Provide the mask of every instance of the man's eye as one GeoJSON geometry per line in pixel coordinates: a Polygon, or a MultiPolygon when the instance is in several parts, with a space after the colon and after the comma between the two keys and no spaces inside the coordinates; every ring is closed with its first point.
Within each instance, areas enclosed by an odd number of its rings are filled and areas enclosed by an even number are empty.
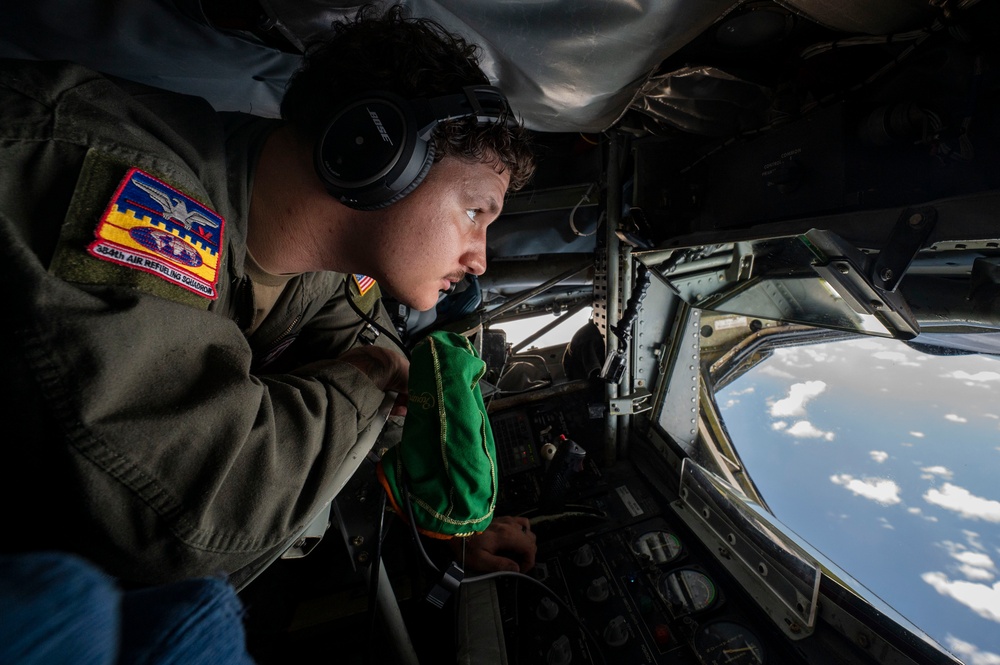
{"type": "Polygon", "coordinates": [[[467,215],[474,223],[476,220],[476,216],[479,210],[475,209],[469,209],[465,211],[467,215]]]}

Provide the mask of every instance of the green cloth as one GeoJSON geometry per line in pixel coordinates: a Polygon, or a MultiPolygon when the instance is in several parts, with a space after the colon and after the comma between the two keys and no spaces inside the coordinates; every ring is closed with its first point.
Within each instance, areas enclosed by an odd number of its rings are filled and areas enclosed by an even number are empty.
{"type": "Polygon", "coordinates": [[[440,538],[469,535],[485,530],[492,520],[497,494],[497,470],[494,440],[478,382],[487,368],[467,338],[450,332],[436,331],[417,344],[412,353],[408,386],[409,400],[400,443],[385,454],[381,460],[379,475],[396,511],[408,518],[403,490],[407,489],[417,528],[427,535],[440,538]]]}

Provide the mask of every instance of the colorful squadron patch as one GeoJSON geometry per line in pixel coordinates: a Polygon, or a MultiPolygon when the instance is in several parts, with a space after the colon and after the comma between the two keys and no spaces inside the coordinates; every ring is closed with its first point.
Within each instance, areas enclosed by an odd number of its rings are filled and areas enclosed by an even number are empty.
{"type": "Polygon", "coordinates": [[[359,291],[359,296],[364,296],[376,283],[374,279],[368,276],[358,274],[354,274],[353,276],[359,291]]]}
{"type": "Polygon", "coordinates": [[[223,217],[161,181],[134,167],[126,174],[105,211],[95,232],[96,240],[88,248],[89,253],[97,258],[151,273],[199,295],[214,300],[218,295],[216,287],[224,225],[223,217]]]}

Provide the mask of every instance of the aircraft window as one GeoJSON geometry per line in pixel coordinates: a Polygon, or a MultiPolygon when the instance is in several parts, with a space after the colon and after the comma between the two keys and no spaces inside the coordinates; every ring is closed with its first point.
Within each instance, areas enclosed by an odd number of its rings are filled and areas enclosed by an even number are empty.
{"type": "Polygon", "coordinates": [[[955,344],[935,345],[934,335],[922,335],[918,342],[854,335],[729,315],[703,317],[701,331],[702,361],[712,368],[714,398],[738,457],[764,502],[780,521],[958,657],[970,663],[1000,662],[1000,488],[994,480],[1000,459],[1000,357],[958,349],[955,344]]]}
{"type": "MultiPolygon", "coordinates": [[[[551,314],[547,313],[527,318],[504,321],[492,324],[491,328],[502,329],[506,334],[506,341],[515,348],[542,328],[556,321],[557,317],[551,314]]],[[[534,347],[542,348],[549,346],[568,343],[572,337],[590,318],[592,314],[592,308],[586,307],[566,319],[537,339],[530,342],[527,348],[534,347]]]]}

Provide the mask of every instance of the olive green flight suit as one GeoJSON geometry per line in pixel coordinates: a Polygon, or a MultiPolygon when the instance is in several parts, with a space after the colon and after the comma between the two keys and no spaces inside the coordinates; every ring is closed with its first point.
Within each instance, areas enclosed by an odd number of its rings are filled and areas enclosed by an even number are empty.
{"type": "MultiPolygon", "coordinates": [[[[0,344],[4,435],[3,478],[5,550],[62,549],[82,554],[127,583],[148,584],[213,573],[233,574],[238,582],[278,554],[331,499],[329,481],[385,396],[354,366],[332,360],[356,343],[363,324],[346,302],[344,274],[310,273],[294,278],[269,316],[247,340],[253,288],[244,273],[246,223],[254,168],[261,145],[276,121],[237,114],[219,114],[202,100],[108,78],[72,64],[0,61],[0,262],[6,313],[0,344]],[[225,221],[216,301],[192,293],[153,274],[95,258],[85,251],[123,176],[131,167],[140,169],[220,215],[225,221]]],[[[380,303],[362,303],[383,317],[380,303]]]]}

